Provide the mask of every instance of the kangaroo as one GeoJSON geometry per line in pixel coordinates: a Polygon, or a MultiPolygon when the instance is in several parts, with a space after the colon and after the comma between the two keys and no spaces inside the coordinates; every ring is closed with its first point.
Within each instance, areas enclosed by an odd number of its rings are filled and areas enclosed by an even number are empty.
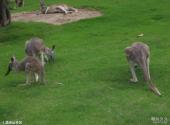
{"type": "Polygon", "coordinates": [[[41,59],[43,65],[45,65],[45,60],[46,62],[53,61],[54,63],[55,57],[55,52],[54,54],[55,45],[52,46],[52,48],[45,47],[43,43],[43,40],[39,38],[36,37],[31,39],[27,41],[26,42],[25,47],[25,51],[28,56],[32,56],[37,57],[41,59]]]}
{"type": "Polygon", "coordinates": [[[41,13],[44,14],[48,14],[59,13],[70,14],[68,13],[78,12],[78,10],[72,7],[67,6],[66,4],[56,5],[46,6],[46,5],[44,0],[40,0],[40,5],[41,13]]]}
{"type": "Polygon", "coordinates": [[[15,0],[16,6],[19,7],[24,6],[24,0],[15,0]]]}
{"type": "Polygon", "coordinates": [[[129,80],[132,82],[138,82],[138,81],[135,71],[135,66],[139,65],[140,66],[142,70],[144,75],[144,79],[147,83],[148,86],[150,90],[154,92],[156,94],[160,96],[161,94],[157,88],[152,82],[150,75],[149,67],[150,59],[150,50],[148,45],[141,42],[137,42],[133,43],[130,47],[125,48],[125,52],[127,59],[127,60],[129,64],[132,75],[132,79],[129,80]]]}
{"type": "Polygon", "coordinates": [[[9,75],[9,74],[12,70],[20,72],[18,71],[24,71],[26,74],[26,84],[30,85],[32,81],[33,82],[37,82],[44,83],[44,68],[42,64],[39,60],[34,57],[28,56],[24,58],[21,62],[18,62],[14,56],[12,57],[11,58],[10,63],[9,63],[7,72],[6,72],[5,76],[9,75]]]}

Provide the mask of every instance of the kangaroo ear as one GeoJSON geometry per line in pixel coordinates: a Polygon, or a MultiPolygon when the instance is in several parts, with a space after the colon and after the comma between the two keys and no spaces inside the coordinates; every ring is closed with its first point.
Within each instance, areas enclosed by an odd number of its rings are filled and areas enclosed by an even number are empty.
{"type": "Polygon", "coordinates": [[[52,52],[55,48],[55,45],[52,46],[52,52]]]}

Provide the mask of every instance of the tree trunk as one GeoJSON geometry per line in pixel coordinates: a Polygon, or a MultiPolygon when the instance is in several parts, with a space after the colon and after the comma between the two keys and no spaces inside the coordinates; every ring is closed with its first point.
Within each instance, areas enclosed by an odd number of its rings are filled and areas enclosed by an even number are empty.
{"type": "Polygon", "coordinates": [[[6,0],[0,0],[0,26],[5,26],[9,24],[10,24],[11,20],[11,16],[8,6],[8,1],[6,0]]]}

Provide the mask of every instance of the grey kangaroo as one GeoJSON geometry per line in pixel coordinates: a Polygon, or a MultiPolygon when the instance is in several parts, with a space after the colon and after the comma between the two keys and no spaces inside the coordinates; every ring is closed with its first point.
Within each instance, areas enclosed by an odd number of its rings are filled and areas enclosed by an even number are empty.
{"type": "Polygon", "coordinates": [[[7,76],[12,70],[17,71],[24,71],[26,74],[26,84],[31,84],[31,82],[37,82],[44,83],[44,68],[41,62],[37,59],[34,57],[28,56],[26,57],[20,62],[17,61],[15,57],[11,57],[10,63],[9,63],[7,72],[6,72],[5,76],[7,76]]]}
{"type": "Polygon", "coordinates": [[[133,43],[130,47],[125,48],[125,52],[127,59],[127,60],[129,64],[132,75],[132,79],[129,80],[132,82],[138,82],[138,81],[135,71],[135,66],[139,65],[141,68],[143,72],[144,78],[144,79],[147,83],[148,86],[151,91],[152,91],[156,94],[160,96],[161,94],[157,88],[152,82],[150,75],[149,67],[150,57],[150,51],[149,46],[141,42],[137,42],[133,43]]]}
{"type": "Polygon", "coordinates": [[[52,48],[47,48],[49,47],[44,46],[43,41],[42,39],[36,37],[34,38],[29,39],[31,40],[26,41],[25,47],[25,51],[28,56],[32,56],[37,57],[41,59],[43,65],[44,65],[46,60],[46,62],[53,61],[54,61],[55,57],[54,48],[55,50],[55,45],[52,46],[52,48]]]}
{"type": "Polygon", "coordinates": [[[16,6],[19,7],[24,6],[24,0],[15,0],[16,6]]]}
{"type": "Polygon", "coordinates": [[[46,5],[44,0],[40,0],[40,5],[41,13],[43,14],[47,14],[60,13],[69,14],[74,12],[78,12],[78,10],[72,7],[70,7],[65,4],[60,5],[56,5],[46,6],[46,5]]]}

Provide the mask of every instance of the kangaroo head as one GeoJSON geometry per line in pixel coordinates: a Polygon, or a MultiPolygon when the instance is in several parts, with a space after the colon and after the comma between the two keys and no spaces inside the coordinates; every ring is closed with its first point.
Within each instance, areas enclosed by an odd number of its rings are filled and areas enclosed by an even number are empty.
{"type": "Polygon", "coordinates": [[[132,50],[131,47],[126,47],[124,51],[125,51],[126,56],[128,57],[132,54],[132,50]]]}
{"type": "Polygon", "coordinates": [[[54,52],[55,48],[55,45],[53,45],[52,48],[45,47],[47,48],[44,49],[45,57],[46,58],[48,58],[46,60],[50,61],[54,61],[55,57],[55,50],[54,52]]]}
{"type": "Polygon", "coordinates": [[[13,57],[11,57],[8,67],[8,69],[5,75],[6,77],[11,71],[16,69],[17,63],[16,59],[13,55],[13,57]]]}

